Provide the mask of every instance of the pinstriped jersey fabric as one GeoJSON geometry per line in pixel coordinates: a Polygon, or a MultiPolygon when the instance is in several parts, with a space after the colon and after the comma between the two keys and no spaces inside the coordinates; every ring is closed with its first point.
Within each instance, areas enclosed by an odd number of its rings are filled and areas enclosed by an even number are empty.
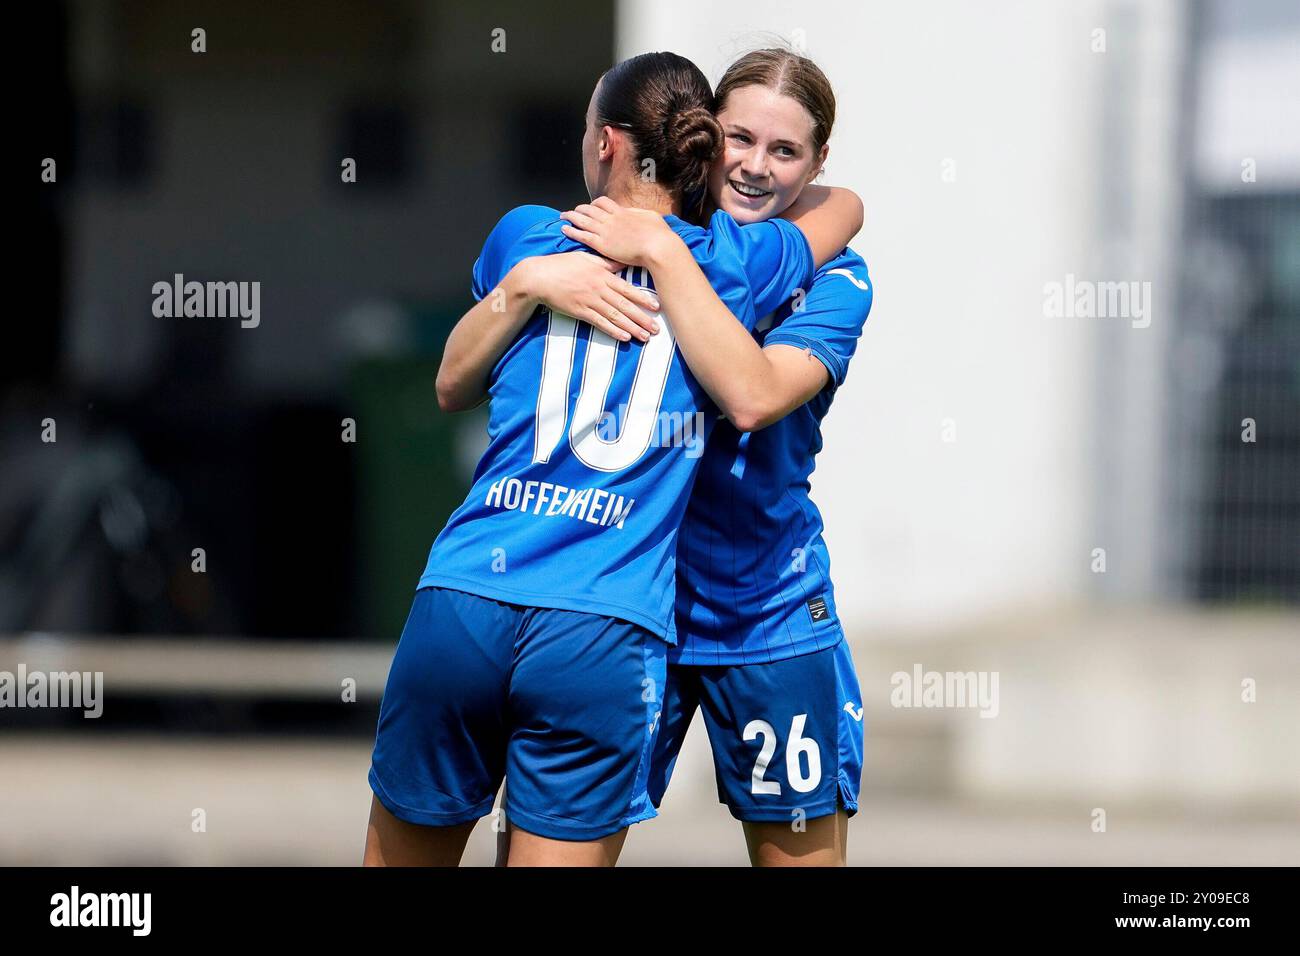
{"type": "Polygon", "coordinates": [[[748,664],[785,659],[833,646],[843,637],[836,609],[821,515],[810,496],[810,476],[822,445],[821,424],[845,375],[871,306],[873,292],[864,260],[848,248],[818,271],[801,307],[787,302],[768,323],[760,322],[754,334],[763,346],[785,344],[808,349],[828,368],[830,382],[818,395],[779,422],[752,433],[741,433],[724,420],[714,428],[693,490],[678,542],[677,647],[670,649],[670,661],[691,665],[748,664]]]}

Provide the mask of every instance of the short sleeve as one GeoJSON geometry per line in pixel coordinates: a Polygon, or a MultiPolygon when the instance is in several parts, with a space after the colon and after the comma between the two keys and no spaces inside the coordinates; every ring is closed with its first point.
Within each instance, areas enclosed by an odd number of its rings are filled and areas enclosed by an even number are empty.
{"type": "Polygon", "coordinates": [[[836,388],[843,383],[873,301],[873,288],[865,263],[854,255],[850,264],[843,258],[819,272],[801,305],[767,333],[762,345],[784,344],[810,350],[826,367],[836,388]]]}
{"type": "Polygon", "coordinates": [[[537,205],[525,205],[513,209],[504,215],[487,237],[480,255],[474,264],[472,275],[472,291],[475,299],[480,300],[497,286],[507,270],[508,253],[520,238],[538,224],[558,219],[559,213],[554,208],[537,205]]]}
{"type": "Polygon", "coordinates": [[[760,318],[774,311],[799,289],[808,289],[812,282],[814,263],[809,245],[802,232],[790,222],[777,218],[740,227],[728,213],[719,210],[711,219],[710,228],[717,238],[732,245],[749,278],[756,317],[760,318]]]}

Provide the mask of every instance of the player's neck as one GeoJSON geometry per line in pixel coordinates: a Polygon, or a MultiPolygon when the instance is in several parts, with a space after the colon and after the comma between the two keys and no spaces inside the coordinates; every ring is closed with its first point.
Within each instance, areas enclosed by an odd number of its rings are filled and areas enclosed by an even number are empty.
{"type": "Polygon", "coordinates": [[[668,192],[656,184],[637,178],[619,183],[611,183],[606,195],[621,205],[650,210],[663,215],[677,215],[680,211],[677,204],[668,192]]]}

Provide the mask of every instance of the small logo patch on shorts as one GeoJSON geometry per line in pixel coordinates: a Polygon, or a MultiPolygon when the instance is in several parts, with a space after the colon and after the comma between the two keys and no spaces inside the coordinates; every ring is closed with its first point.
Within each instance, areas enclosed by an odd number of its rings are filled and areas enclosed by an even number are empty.
{"type": "Polygon", "coordinates": [[[826,603],[822,595],[808,600],[807,605],[812,621],[815,623],[828,619],[829,615],[829,611],[826,603]]]}

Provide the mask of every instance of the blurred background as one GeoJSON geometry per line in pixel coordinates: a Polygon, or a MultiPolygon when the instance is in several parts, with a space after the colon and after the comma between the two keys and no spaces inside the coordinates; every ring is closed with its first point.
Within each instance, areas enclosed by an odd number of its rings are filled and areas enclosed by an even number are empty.
{"type": "MultiPolygon", "coordinates": [[[[103,716],[67,709],[0,709],[0,864],[357,864],[371,795],[365,780],[384,678],[431,541],[464,492],[485,438],[483,413],[441,414],[432,389],[443,339],[470,301],[469,270],[487,230],[512,205],[585,201],[578,154],[586,102],[600,72],[626,55],[666,48],[693,58],[714,82],[739,53],[780,41],[813,56],[835,85],[839,109],[824,181],[858,190],[868,215],[856,242],[878,286],[863,341],[827,422],[812,494],[825,515],[838,604],[858,663],[867,731],[862,811],[850,825],[851,864],[1235,865],[1300,863],[1300,7],[1285,0],[862,3],[581,0],[556,7],[520,2],[81,2],[33,4],[18,31],[38,66],[20,91],[22,231],[12,286],[27,294],[0,354],[0,670],[104,672],[103,716]],[[188,280],[261,282],[261,320],[155,317],[153,284],[188,280]],[[898,707],[896,674],[997,675],[996,717],[968,706],[898,707]],[[1112,300],[1118,314],[1076,298],[1085,286],[1112,300]]],[[[746,864],[740,828],[716,801],[707,739],[695,726],[660,818],[632,829],[624,864],[746,864]]],[[[477,827],[465,862],[491,862],[491,819],[477,827]]]]}

